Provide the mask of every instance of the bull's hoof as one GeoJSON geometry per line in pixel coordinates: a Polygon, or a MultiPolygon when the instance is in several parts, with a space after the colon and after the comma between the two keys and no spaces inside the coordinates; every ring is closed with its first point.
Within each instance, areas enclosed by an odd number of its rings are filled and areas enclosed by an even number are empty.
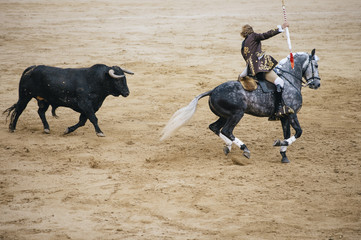
{"type": "Polygon", "coordinates": [[[44,129],[44,133],[49,134],[50,134],[50,129],[44,129]]]}
{"type": "Polygon", "coordinates": [[[250,159],[250,151],[249,150],[245,150],[243,153],[243,157],[244,156],[249,159],[250,159]]]}
{"type": "Polygon", "coordinates": [[[286,157],[282,157],[282,158],[281,162],[284,163],[290,163],[289,159],[286,157]]]}
{"type": "Polygon", "coordinates": [[[223,151],[226,156],[230,153],[230,149],[226,146],[224,146],[223,151]]]}
{"type": "Polygon", "coordinates": [[[99,137],[105,137],[105,134],[101,132],[95,134],[99,137]]]}
{"type": "Polygon", "coordinates": [[[14,133],[15,131],[15,129],[9,129],[10,134],[11,133],[14,133]]]}
{"type": "Polygon", "coordinates": [[[69,128],[68,128],[64,131],[64,135],[69,134],[71,132],[69,128]]]}

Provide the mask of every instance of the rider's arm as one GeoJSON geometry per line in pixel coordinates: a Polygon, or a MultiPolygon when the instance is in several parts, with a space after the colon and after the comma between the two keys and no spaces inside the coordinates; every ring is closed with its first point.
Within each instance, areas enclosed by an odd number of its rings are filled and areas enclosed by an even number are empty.
{"type": "Polygon", "coordinates": [[[285,28],[290,26],[289,25],[288,23],[283,23],[282,25],[278,25],[277,28],[271,30],[267,32],[259,34],[260,33],[255,33],[255,40],[257,41],[261,41],[272,37],[284,31],[282,30],[285,29],[285,28]]]}

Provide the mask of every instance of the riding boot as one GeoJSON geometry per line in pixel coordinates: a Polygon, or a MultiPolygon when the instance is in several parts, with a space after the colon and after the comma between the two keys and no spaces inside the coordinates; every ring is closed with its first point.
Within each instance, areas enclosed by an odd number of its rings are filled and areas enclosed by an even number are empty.
{"type": "Polygon", "coordinates": [[[276,85],[277,90],[275,94],[276,99],[276,103],[275,108],[276,109],[275,116],[279,118],[287,115],[295,113],[294,112],[294,110],[286,105],[285,105],[282,97],[283,89],[280,85],[276,85]]]}
{"type": "Polygon", "coordinates": [[[280,117],[282,117],[282,113],[281,115],[277,115],[277,113],[279,113],[282,108],[282,89],[280,85],[278,84],[277,83],[276,88],[277,88],[275,94],[275,110],[276,108],[275,114],[270,117],[269,117],[268,121],[276,121],[280,120],[280,117]]]}
{"type": "Polygon", "coordinates": [[[276,117],[280,117],[285,116],[289,114],[295,113],[292,108],[291,108],[285,104],[282,97],[283,89],[280,85],[277,85],[276,98],[276,108],[274,109],[277,109],[276,114],[275,112],[276,117]]]}

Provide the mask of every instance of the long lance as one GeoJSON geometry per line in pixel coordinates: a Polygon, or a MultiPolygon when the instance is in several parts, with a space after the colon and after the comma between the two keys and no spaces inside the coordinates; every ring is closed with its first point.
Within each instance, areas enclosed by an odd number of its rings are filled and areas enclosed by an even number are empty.
{"type": "MultiPolygon", "coordinates": [[[[291,43],[289,31],[288,27],[285,28],[286,33],[288,46],[290,51],[290,59],[292,70],[294,67],[294,60],[292,52],[292,48],[291,43]]],[[[285,23],[287,23],[286,11],[285,6],[284,0],[282,0],[282,4],[284,19],[285,23]]]]}

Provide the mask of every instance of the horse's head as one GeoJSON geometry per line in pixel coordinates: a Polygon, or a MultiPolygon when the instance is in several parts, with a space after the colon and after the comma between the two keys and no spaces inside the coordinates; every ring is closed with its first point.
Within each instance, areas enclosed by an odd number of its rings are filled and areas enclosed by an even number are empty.
{"type": "Polygon", "coordinates": [[[307,62],[306,60],[302,68],[303,75],[302,73],[302,77],[306,79],[306,85],[304,86],[308,86],[312,89],[316,89],[320,87],[320,80],[318,69],[318,63],[319,59],[317,55],[315,55],[315,50],[314,48],[309,56],[309,58],[307,62]]]}

